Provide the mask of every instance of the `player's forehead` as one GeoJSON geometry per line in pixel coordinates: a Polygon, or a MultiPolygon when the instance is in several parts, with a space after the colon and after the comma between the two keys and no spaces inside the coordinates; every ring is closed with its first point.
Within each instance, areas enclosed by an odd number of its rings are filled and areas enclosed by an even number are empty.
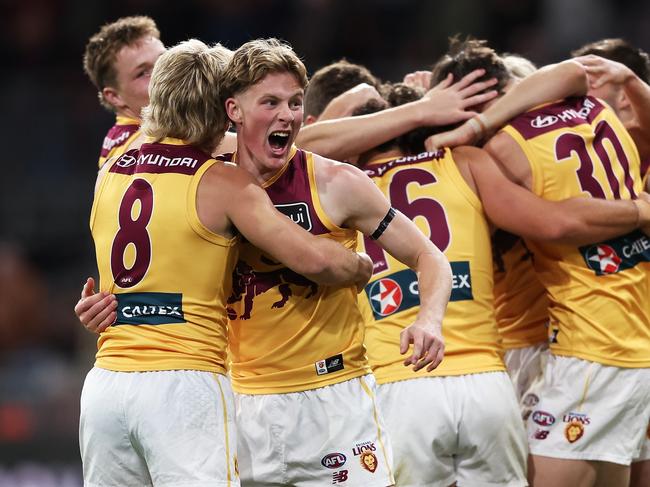
{"type": "Polygon", "coordinates": [[[259,81],[251,86],[245,93],[252,97],[259,98],[257,97],[272,96],[282,98],[290,98],[304,95],[304,90],[296,75],[288,71],[272,72],[267,74],[259,81]]]}
{"type": "Polygon", "coordinates": [[[160,40],[151,36],[144,36],[131,43],[124,46],[117,51],[115,58],[115,68],[118,73],[126,74],[135,69],[143,65],[147,65],[152,66],[161,54],[165,52],[164,46],[160,40]]]}

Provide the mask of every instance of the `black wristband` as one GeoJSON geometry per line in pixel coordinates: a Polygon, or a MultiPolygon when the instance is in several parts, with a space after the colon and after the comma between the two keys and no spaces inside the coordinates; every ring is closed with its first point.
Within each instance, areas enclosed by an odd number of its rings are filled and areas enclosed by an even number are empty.
{"type": "Polygon", "coordinates": [[[379,224],[377,228],[370,236],[371,239],[376,240],[382,235],[390,223],[394,218],[396,213],[393,207],[391,207],[388,212],[379,224]]]}

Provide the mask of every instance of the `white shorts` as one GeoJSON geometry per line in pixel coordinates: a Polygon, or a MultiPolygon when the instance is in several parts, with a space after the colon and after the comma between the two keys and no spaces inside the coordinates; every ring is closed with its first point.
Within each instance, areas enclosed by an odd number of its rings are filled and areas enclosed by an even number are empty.
{"type": "Polygon", "coordinates": [[[556,458],[603,461],[627,465],[641,454],[641,448],[646,437],[650,413],[650,369],[632,369],[609,366],[572,357],[557,356],[550,354],[544,374],[544,382],[539,394],[539,402],[528,420],[528,434],[531,454],[556,458]]]}
{"type": "Polygon", "coordinates": [[[646,438],[643,442],[639,455],[636,456],[633,461],[636,462],[650,460],[650,425],[649,423],[646,438]]]}
{"type": "Polygon", "coordinates": [[[548,343],[544,342],[532,346],[514,349],[509,349],[505,351],[504,361],[509,375],[514,385],[517,398],[519,402],[523,419],[526,420],[532,412],[539,400],[539,390],[542,386],[543,382],[543,373],[547,358],[550,354],[549,350],[548,343]]]}
{"type": "Polygon", "coordinates": [[[306,486],[341,485],[345,487],[375,486],[385,487],[394,483],[392,473],[392,452],[382,419],[376,408],[374,376],[367,376],[304,392],[260,395],[235,394],[236,401],[240,473],[242,486],[276,486],[281,485],[306,486]]]}
{"type": "Polygon", "coordinates": [[[106,486],[137,487],[148,486],[239,486],[239,481],[236,474],[236,431],[234,421],[234,400],[228,379],[215,373],[185,370],[146,372],[116,372],[94,367],[87,375],[81,395],[80,442],[85,486],[93,487],[106,486]]]}
{"type": "Polygon", "coordinates": [[[458,486],[525,486],[527,453],[525,433],[511,381],[505,372],[488,372],[459,376],[418,378],[379,385],[378,397],[392,441],[395,457],[395,477],[397,486],[435,486],[446,487],[456,481],[458,486]]]}

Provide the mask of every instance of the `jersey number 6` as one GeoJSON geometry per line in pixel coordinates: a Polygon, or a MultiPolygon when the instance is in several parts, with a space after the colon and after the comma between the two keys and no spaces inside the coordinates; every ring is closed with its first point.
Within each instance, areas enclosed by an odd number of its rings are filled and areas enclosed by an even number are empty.
{"type": "MultiPolygon", "coordinates": [[[[438,183],[436,177],[430,172],[423,169],[413,168],[405,168],[394,174],[389,186],[389,198],[391,205],[413,221],[418,217],[425,218],[429,228],[428,238],[442,251],[446,250],[450,241],[450,230],[445,211],[441,204],[435,199],[428,197],[420,197],[410,201],[408,196],[407,189],[410,184],[418,184],[422,186],[438,183]]],[[[366,252],[374,262],[374,273],[382,272],[388,268],[386,256],[383,250],[375,241],[366,236],[364,241],[366,252]]]]}

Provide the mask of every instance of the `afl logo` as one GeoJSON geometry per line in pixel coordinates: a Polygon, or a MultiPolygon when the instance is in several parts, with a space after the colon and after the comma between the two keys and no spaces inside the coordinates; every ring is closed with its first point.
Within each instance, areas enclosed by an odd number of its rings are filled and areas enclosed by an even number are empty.
{"type": "Polygon", "coordinates": [[[322,458],[321,463],[325,468],[335,469],[340,467],[344,465],[346,461],[346,456],[341,453],[331,453],[322,458]]]}
{"type": "Polygon", "coordinates": [[[588,264],[593,270],[598,271],[604,274],[609,274],[617,272],[622,261],[613,248],[607,245],[602,244],[591,247],[586,253],[588,264]]]}
{"type": "Polygon", "coordinates": [[[549,413],[542,411],[538,410],[533,412],[532,418],[534,422],[542,426],[552,426],[555,422],[555,417],[549,413]]]}
{"type": "Polygon", "coordinates": [[[539,115],[531,121],[531,126],[535,128],[545,128],[553,125],[558,122],[558,117],[551,115],[547,115],[545,116],[539,115]]]}
{"type": "Polygon", "coordinates": [[[369,293],[371,306],[376,313],[382,316],[386,316],[391,314],[398,310],[403,300],[403,293],[398,283],[392,279],[384,278],[375,282],[370,289],[369,293]]]}

